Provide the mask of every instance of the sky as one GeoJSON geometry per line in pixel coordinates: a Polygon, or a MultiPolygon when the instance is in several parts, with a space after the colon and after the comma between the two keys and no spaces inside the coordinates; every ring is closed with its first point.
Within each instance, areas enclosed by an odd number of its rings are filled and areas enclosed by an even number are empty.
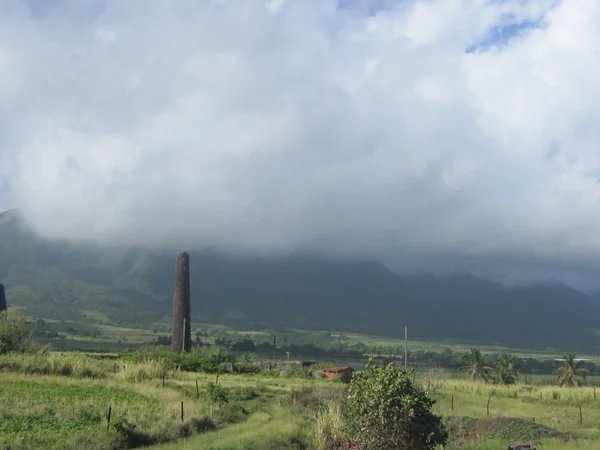
{"type": "Polygon", "coordinates": [[[45,235],[110,243],[214,249],[242,254],[308,252],[344,257],[377,259],[401,270],[471,270],[507,278],[555,276],[592,281],[600,271],[600,57],[600,2],[593,0],[164,0],[3,0],[0,4],[0,209],[17,208],[45,235]]]}

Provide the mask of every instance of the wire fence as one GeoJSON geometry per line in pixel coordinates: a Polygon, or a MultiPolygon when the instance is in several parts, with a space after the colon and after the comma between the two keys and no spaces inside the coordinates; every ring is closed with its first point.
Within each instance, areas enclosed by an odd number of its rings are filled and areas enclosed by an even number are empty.
{"type": "MultiPolygon", "coordinates": [[[[477,416],[488,418],[517,418],[531,421],[537,423],[543,422],[547,425],[555,426],[568,423],[582,425],[585,423],[585,419],[584,410],[581,404],[573,405],[561,405],[563,411],[556,411],[542,415],[536,415],[533,413],[530,415],[525,415],[521,413],[509,411],[510,408],[505,404],[501,406],[501,411],[498,411],[498,407],[493,404],[496,397],[490,394],[484,402],[477,405],[476,409],[480,409],[481,413],[476,413],[477,416]]],[[[449,408],[451,414],[459,412],[462,405],[460,396],[452,394],[449,400],[449,404],[444,406],[449,408]]],[[[471,413],[474,408],[473,402],[468,402],[468,409],[471,413]]],[[[553,408],[549,404],[548,408],[553,408]]]]}

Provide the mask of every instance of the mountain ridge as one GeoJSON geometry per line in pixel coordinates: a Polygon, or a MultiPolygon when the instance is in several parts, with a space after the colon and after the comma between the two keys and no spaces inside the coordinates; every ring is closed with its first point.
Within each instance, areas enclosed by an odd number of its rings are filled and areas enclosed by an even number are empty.
{"type": "MultiPolygon", "coordinates": [[[[194,322],[219,323],[250,329],[279,327],[342,331],[395,336],[400,336],[405,325],[409,326],[413,337],[423,339],[469,340],[474,342],[539,347],[576,347],[592,351],[600,347],[595,317],[600,316],[600,303],[595,298],[565,284],[510,287],[466,273],[440,276],[417,274],[401,276],[379,262],[334,260],[316,256],[244,257],[223,255],[210,251],[189,251],[191,260],[192,314],[194,322]]],[[[146,325],[159,321],[168,323],[171,307],[175,253],[138,247],[102,247],[94,244],[47,240],[26,227],[14,211],[0,214],[0,280],[6,285],[9,304],[20,306],[31,316],[89,320],[84,311],[101,311],[113,324],[146,325]]]]}

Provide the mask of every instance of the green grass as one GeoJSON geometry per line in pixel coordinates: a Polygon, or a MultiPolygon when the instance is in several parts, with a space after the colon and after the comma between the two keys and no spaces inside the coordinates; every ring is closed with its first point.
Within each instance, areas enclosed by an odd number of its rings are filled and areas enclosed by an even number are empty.
{"type": "MultiPolygon", "coordinates": [[[[196,399],[171,386],[162,387],[160,379],[152,376],[153,368],[144,363],[128,369],[122,368],[116,373],[105,368],[94,374],[94,378],[76,376],[76,371],[59,371],[62,375],[46,375],[48,365],[43,358],[67,361],[53,362],[56,367],[66,367],[70,362],[82,365],[89,363],[85,355],[9,356],[2,357],[5,367],[16,368],[15,364],[7,367],[6,361],[21,364],[18,370],[39,368],[31,373],[0,372],[0,448],[30,449],[45,448],[127,448],[122,436],[114,430],[106,431],[106,414],[110,404],[112,409],[112,423],[134,424],[136,429],[163,441],[175,439],[180,426],[180,405],[183,400],[186,415],[189,419],[206,417],[210,406],[203,398],[196,399]],[[149,376],[128,376],[133,372],[138,373],[147,371],[149,376]]],[[[175,378],[177,374],[170,374],[175,378]]]]}
{"type": "Polygon", "coordinates": [[[58,380],[44,380],[1,376],[0,402],[2,413],[2,420],[0,420],[0,442],[13,442],[22,438],[30,444],[47,441],[57,441],[63,435],[73,436],[80,433],[98,431],[109,404],[112,404],[116,415],[120,411],[127,411],[127,418],[143,425],[147,425],[159,415],[160,403],[158,399],[123,389],[111,388],[99,385],[65,383],[64,379],[58,380]]]}
{"type": "Polygon", "coordinates": [[[280,449],[293,448],[295,442],[306,439],[305,432],[306,424],[291,415],[287,409],[280,406],[274,406],[268,411],[255,412],[248,420],[216,431],[203,434],[185,441],[171,444],[156,446],[155,450],[190,450],[194,449],[229,450],[242,450],[274,448],[280,449]]]}
{"type": "MultiPolygon", "coordinates": [[[[542,436],[543,448],[569,449],[574,448],[600,448],[600,400],[594,400],[593,388],[561,388],[554,386],[527,386],[519,385],[506,387],[486,385],[465,380],[446,380],[429,392],[436,401],[434,411],[443,416],[449,417],[458,416],[484,419],[488,417],[488,400],[489,402],[489,418],[513,418],[528,421],[535,420],[535,425],[542,425],[562,433],[567,438],[575,439],[575,443],[553,438],[542,436]],[[579,409],[581,405],[583,424],[579,423],[579,409]]],[[[506,428],[496,432],[481,436],[477,444],[467,448],[481,449],[504,448],[513,440],[536,437],[534,430],[526,428],[534,426],[525,424],[506,428]],[[527,432],[534,433],[531,437],[527,432]]]]}
{"type": "MultiPolygon", "coordinates": [[[[0,357],[0,447],[23,448],[73,449],[77,448],[112,449],[129,448],[124,435],[157,443],[154,447],[159,450],[190,449],[255,449],[318,448],[328,430],[339,430],[339,405],[332,398],[323,414],[311,404],[317,399],[327,399],[344,385],[328,381],[294,377],[274,377],[263,375],[220,375],[218,383],[228,391],[229,403],[221,407],[211,405],[205,387],[216,380],[216,375],[168,370],[165,386],[161,383],[165,371],[159,361],[133,362],[96,359],[73,353],[57,354],[7,355],[0,357]],[[185,421],[211,417],[216,428],[197,432],[185,440],[180,416],[182,400],[184,404],[185,421]],[[106,414],[109,404],[112,408],[112,423],[127,429],[132,423],[136,427],[125,434],[106,428],[106,414]]],[[[438,371],[419,373],[418,382],[430,386],[429,393],[436,401],[434,411],[447,418],[468,417],[468,423],[488,417],[488,400],[490,419],[507,418],[524,419],[495,430],[472,433],[460,442],[456,441],[446,448],[494,449],[503,448],[514,439],[542,435],[543,449],[600,449],[600,391],[595,399],[594,387],[562,388],[555,386],[517,384],[513,386],[486,385],[438,371]],[[562,433],[562,439],[549,437],[554,431],[562,433]],[[578,423],[580,406],[584,424],[578,423]]]]}
{"type": "Polygon", "coordinates": [[[65,377],[33,376],[9,374],[0,374],[0,409],[1,413],[0,428],[0,447],[13,445],[17,448],[68,448],[75,444],[79,435],[87,434],[99,438],[103,437],[108,406],[112,405],[114,420],[124,419],[143,428],[151,428],[164,418],[164,402],[150,393],[137,392],[106,381],[75,380],[65,377]]]}
{"type": "MultiPolygon", "coordinates": [[[[123,437],[113,430],[106,431],[106,413],[109,403],[113,408],[113,423],[135,424],[138,432],[149,435],[161,442],[173,441],[181,436],[180,404],[184,400],[186,421],[211,416],[217,429],[155,447],[163,450],[184,448],[229,449],[297,448],[300,442],[315,449],[319,433],[327,427],[327,422],[339,418],[299,414],[286,403],[292,393],[310,389],[332,389],[337,386],[327,381],[254,375],[222,375],[218,382],[230,391],[231,402],[222,408],[212,407],[203,391],[208,383],[215,380],[214,375],[170,371],[164,389],[161,382],[163,369],[159,365],[149,363],[133,364],[118,360],[118,371],[113,370],[115,362],[89,358],[82,354],[58,354],[0,357],[0,447],[23,448],[126,448],[123,437]],[[2,373],[3,364],[8,364],[10,373],[2,373]],[[201,394],[196,396],[196,381],[201,394]]],[[[425,386],[430,386],[436,412],[446,417],[486,418],[488,398],[490,416],[531,420],[572,437],[574,441],[544,437],[542,449],[600,449],[600,388],[595,399],[592,384],[599,384],[600,377],[588,378],[589,387],[578,389],[562,389],[555,386],[556,377],[551,375],[527,375],[528,385],[523,385],[524,375],[519,384],[509,387],[492,386],[472,383],[456,372],[442,372],[431,380],[427,370],[420,370],[417,380],[425,386]],[[584,424],[579,423],[580,405],[584,424]]],[[[119,351],[153,340],[166,332],[103,325],[47,320],[48,328],[68,335],[67,344],[83,350],[119,351]],[[96,331],[100,337],[85,336],[96,331]]],[[[469,449],[504,449],[514,436],[535,431],[523,424],[523,428],[507,429],[470,438],[469,449]]],[[[345,334],[350,343],[362,342],[370,346],[402,347],[404,340],[356,334],[345,334]]],[[[472,346],[463,343],[459,346],[444,342],[410,341],[410,351],[426,350],[439,352],[449,347],[455,352],[466,352],[472,346]]],[[[507,350],[517,356],[547,359],[560,356],[556,353],[507,348],[500,346],[483,346],[484,353],[507,350]]],[[[268,333],[260,330],[239,332],[224,326],[201,326],[205,330],[234,332],[240,335],[268,333]]],[[[336,358],[335,364],[350,364],[360,370],[364,361],[336,358]]],[[[285,359],[283,352],[258,355],[258,359],[285,359]]],[[[600,362],[600,356],[583,356],[600,362]]],[[[90,312],[89,319],[103,320],[90,312]]]]}
{"type": "Polygon", "coordinates": [[[211,418],[217,429],[213,432],[204,431],[197,439],[201,439],[201,448],[211,448],[265,448],[267,441],[280,448],[299,440],[308,439],[305,419],[293,416],[287,403],[292,393],[320,386],[326,389],[337,388],[338,384],[323,380],[312,380],[292,377],[282,378],[260,375],[221,375],[218,383],[227,390],[229,402],[221,407],[211,404],[205,389],[207,384],[215,381],[216,376],[175,370],[167,372],[166,383],[162,386],[162,377],[165,372],[158,360],[139,363],[118,361],[114,372],[115,362],[98,360],[79,354],[54,354],[35,355],[3,355],[0,359],[0,448],[23,449],[77,449],[81,448],[108,449],[129,448],[128,438],[141,442],[169,443],[189,434],[195,423],[211,418]],[[110,404],[112,412],[112,424],[130,431],[118,432],[113,426],[107,431],[107,411],[110,404]],[[181,422],[181,401],[184,405],[185,424],[181,422]]]}

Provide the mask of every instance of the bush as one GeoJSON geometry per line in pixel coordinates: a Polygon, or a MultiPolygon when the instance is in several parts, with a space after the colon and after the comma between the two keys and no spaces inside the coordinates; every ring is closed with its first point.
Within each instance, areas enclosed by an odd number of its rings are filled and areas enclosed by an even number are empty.
{"type": "Polygon", "coordinates": [[[167,347],[145,346],[130,354],[121,356],[124,359],[139,363],[151,361],[159,361],[165,370],[174,370],[179,369],[184,371],[214,373],[223,373],[225,365],[235,363],[235,358],[224,349],[219,347],[210,349],[194,349],[190,352],[173,352],[167,347]]]}
{"type": "Polygon", "coordinates": [[[429,398],[424,391],[412,384],[414,370],[398,370],[392,363],[378,368],[371,359],[365,371],[357,372],[352,380],[347,404],[343,414],[343,420],[349,434],[361,448],[433,449],[438,445],[444,445],[448,438],[448,434],[440,418],[431,412],[434,401],[429,398]]]}
{"type": "Polygon", "coordinates": [[[258,397],[259,395],[254,388],[250,387],[240,387],[238,388],[230,388],[227,395],[230,400],[235,401],[242,401],[251,400],[258,397]]]}
{"type": "Polygon", "coordinates": [[[220,385],[211,382],[207,384],[206,389],[207,394],[210,401],[220,406],[225,403],[228,403],[229,399],[229,391],[225,388],[220,385]]]}
{"type": "Polygon", "coordinates": [[[25,319],[17,313],[10,313],[2,312],[0,315],[0,354],[15,353],[34,353],[46,350],[46,348],[39,345],[34,339],[25,319]]]}
{"type": "Polygon", "coordinates": [[[99,378],[103,377],[107,374],[101,364],[97,361],[80,354],[70,354],[66,355],[50,354],[37,354],[33,355],[11,355],[0,357],[0,371],[21,372],[28,374],[47,375],[74,376],[80,378],[99,378]]]}
{"type": "Polygon", "coordinates": [[[233,366],[236,372],[242,374],[256,374],[261,372],[264,370],[260,367],[252,364],[253,363],[245,362],[238,362],[233,365],[233,366]]]}

